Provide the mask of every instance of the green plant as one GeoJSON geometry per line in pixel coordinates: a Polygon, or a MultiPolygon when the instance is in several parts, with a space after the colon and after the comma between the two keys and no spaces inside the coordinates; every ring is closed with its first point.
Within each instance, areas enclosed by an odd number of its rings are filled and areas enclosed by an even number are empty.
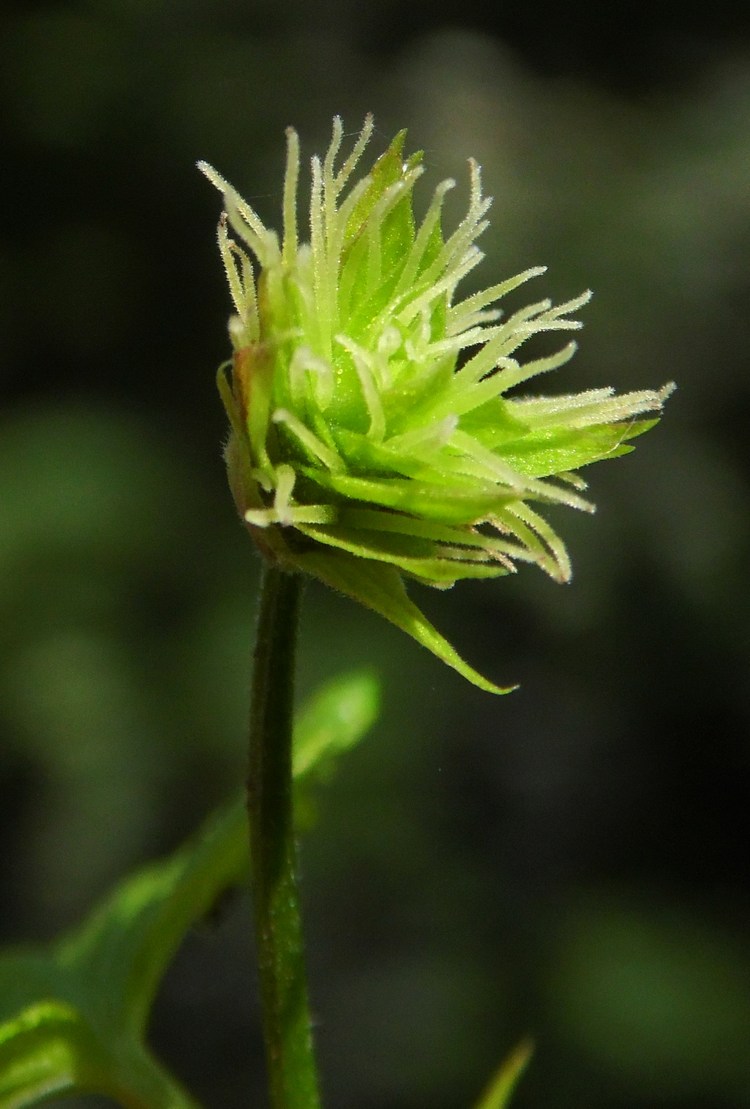
{"type": "Polygon", "coordinates": [[[481,687],[499,691],[467,666],[404,594],[403,576],[443,589],[464,578],[490,578],[512,573],[518,560],[534,562],[559,582],[570,579],[570,562],[561,538],[531,504],[560,504],[591,512],[577,468],[630,451],[628,441],[654,425],[643,413],[658,413],[672,386],[617,396],[609,388],[553,397],[508,396],[517,386],[567,363],[576,348],[572,341],[557,352],[523,363],[516,353],[533,334],[580,328],[570,316],[588,301],[590,292],[557,306],[544,299],[502,318],[495,302],[545,269],[537,267],[461,300],[454,299],[459,282],[483,259],[475,241],[486,227],[490,200],[482,197],[479,167],[471,161],[468,214],[447,237],[440,226],[444,198],[454,181],[438,185],[422,223],[416,226],[411,195],[422,170],[420,153],[403,158],[404,131],[355,185],[351,180],[374,128],[369,117],[348,157],[336,168],[344,130],[338,118],[325,159],[313,158],[309,217],[311,243],[297,242],[298,139],[288,130],[283,239],[264,226],[250,206],[207,164],[200,167],[223,194],[226,212],[219,226],[219,244],[236,310],[229,327],[234,351],[230,383],[220,370],[219,387],[232,428],[226,451],[230,482],[238,510],[267,561],[287,572],[313,575],[382,614],[481,687]],[[260,268],[256,280],[248,249],[260,268]]]}
{"type": "MultiPolygon", "coordinates": [[[[218,239],[236,311],[229,324],[234,351],[229,378],[222,367],[218,383],[231,425],[226,455],[233,498],[264,562],[252,687],[248,783],[249,849],[243,805],[234,801],[178,854],[125,882],[79,931],[48,949],[10,952],[0,962],[0,1106],[21,1108],[67,1090],[104,1092],[130,1108],[193,1106],[193,1101],[144,1044],[146,1019],[161,977],[188,924],[210,908],[225,887],[245,881],[249,859],[270,1097],[274,1109],[315,1109],[320,1099],[308,1008],[295,864],[294,790],[305,789],[314,770],[363,736],[374,716],[378,694],[372,677],[354,676],[326,689],[292,728],[295,648],[301,585],[307,575],[318,579],[380,613],[484,690],[507,693],[466,664],[406,594],[405,578],[443,589],[464,578],[492,578],[513,572],[518,561],[535,563],[559,582],[570,578],[570,563],[561,539],[533,504],[561,504],[590,512],[579,467],[630,451],[629,441],[653,425],[672,386],[617,396],[610,388],[552,397],[516,397],[516,387],[569,361],[575,344],[523,363],[517,352],[532,334],[579,328],[572,315],[588,301],[588,293],[555,307],[546,299],[501,318],[497,300],[543,270],[533,269],[460,301],[457,285],[482,258],[475,241],[487,224],[478,166],[471,162],[469,211],[451,234],[442,230],[442,205],[452,181],[439,184],[420,224],[413,219],[412,192],[421,170],[419,153],[404,159],[402,132],[360,180],[353,179],[373,130],[369,119],[339,168],[343,129],[337,118],[326,157],[312,160],[309,243],[300,243],[297,228],[298,138],[289,130],[281,240],[213,169],[201,166],[225,198],[218,239]]],[[[479,1102],[479,1109],[503,1109],[531,1051],[526,1043],[510,1056],[479,1102]]]]}

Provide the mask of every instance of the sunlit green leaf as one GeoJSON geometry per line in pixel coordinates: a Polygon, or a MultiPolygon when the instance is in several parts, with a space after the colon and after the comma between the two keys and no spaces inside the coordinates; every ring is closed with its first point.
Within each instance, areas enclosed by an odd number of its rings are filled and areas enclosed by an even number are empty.
{"type": "Polygon", "coordinates": [[[524,1039],[504,1061],[474,1109],[506,1109],[510,1104],[512,1095],[533,1053],[533,1043],[524,1039]]]}

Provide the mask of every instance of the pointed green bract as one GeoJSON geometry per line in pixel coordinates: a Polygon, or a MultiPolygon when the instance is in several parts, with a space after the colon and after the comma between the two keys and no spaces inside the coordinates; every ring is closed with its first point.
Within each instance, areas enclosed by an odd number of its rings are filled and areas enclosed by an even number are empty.
{"type": "Polygon", "coordinates": [[[510,693],[515,686],[501,687],[489,681],[467,664],[431,624],[416,605],[409,599],[400,576],[393,567],[372,559],[330,554],[324,551],[313,550],[300,556],[300,568],[336,590],[348,595],[388,620],[428,649],[444,662],[481,689],[498,694],[510,693]]]}
{"type": "MultiPolygon", "coordinates": [[[[403,577],[442,588],[464,578],[501,576],[517,561],[531,561],[561,582],[570,578],[570,565],[563,541],[533,506],[558,503],[590,512],[576,469],[629,451],[629,441],[653,425],[672,386],[617,395],[609,388],[551,397],[517,395],[517,388],[566,364],[576,348],[573,343],[524,363],[518,351],[534,333],[579,329],[575,313],[589,300],[589,292],[557,306],[544,299],[505,314],[497,301],[544,271],[539,266],[461,300],[459,283],[483,258],[476,241],[486,227],[490,200],[482,196],[480,168],[471,161],[468,212],[453,230],[443,230],[443,201],[455,181],[439,183],[420,224],[413,214],[413,190],[422,173],[421,154],[404,156],[405,131],[356,179],[374,126],[369,116],[348,152],[338,117],[325,158],[312,157],[309,212],[298,222],[299,140],[289,129],[281,238],[272,230],[211,166],[200,166],[225,197],[218,241],[236,312],[229,322],[234,351],[230,378],[220,380],[231,427],[227,456],[231,487],[241,515],[265,556],[290,569],[348,582],[343,591],[391,620],[448,662],[444,641],[405,611],[403,577]],[[354,508],[368,515],[368,526],[360,527],[354,508]],[[309,241],[300,241],[298,226],[309,227],[309,241]],[[326,557],[310,557],[322,545],[326,557]]],[[[451,657],[450,663],[475,682],[475,671],[451,657]]]]}

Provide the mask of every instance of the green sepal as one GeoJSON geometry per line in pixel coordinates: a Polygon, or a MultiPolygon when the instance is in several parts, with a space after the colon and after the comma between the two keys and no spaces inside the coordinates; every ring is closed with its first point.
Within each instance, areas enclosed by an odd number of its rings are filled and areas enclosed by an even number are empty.
{"type": "Polygon", "coordinates": [[[494,396],[477,407],[463,414],[458,422],[461,429],[474,437],[489,449],[497,450],[504,447],[506,443],[521,439],[530,432],[529,424],[521,419],[513,410],[513,403],[500,396],[494,396]]]}
{"type": "MultiPolygon", "coordinates": [[[[369,183],[353,210],[347,222],[342,251],[338,294],[339,300],[339,318],[348,335],[357,341],[365,339],[369,327],[391,300],[415,238],[415,227],[411,191],[412,180],[382,219],[375,233],[375,244],[371,238],[372,224],[377,220],[376,207],[388,190],[401,181],[406,181],[423,159],[422,152],[416,152],[404,161],[403,149],[406,132],[402,131],[395,138],[388,149],[376,162],[369,175],[369,183]],[[374,248],[377,252],[377,260],[372,253],[374,248]]],[[[443,245],[440,224],[437,219],[426,244],[410,293],[414,293],[418,277],[432,261],[443,245]]],[[[437,325],[444,328],[445,306],[441,300],[437,325]]]]}
{"type": "MultiPolygon", "coordinates": [[[[275,364],[270,350],[265,343],[261,342],[241,349],[234,354],[233,385],[237,396],[241,414],[245,420],[250,451],[254,465],[266,468],[270,466],[267,450],[267,440],[271,411],[275,364]]],[[[258,292],[263,293],[262,283],[258,292]]]]}
{"type": "Polygon", "coordinates": [[[409,598],[399,572],[393,566],[341,552],[330,552],[313,550],[296,556],[295,561],[297,568],[364,605],[385,618],[429,650],[441,660],[479,688],[497,694],[505,694],[513,691],[517,686],[500,687],[485,678],[464,661],[447,640],[437,631],[420,610],[409,598]]]}
{"type": "Polygon", "coordinates": [[[503,448],[503,459],[520,473],[530,477],[542,478],[578,469],[589,464],[606,459],[613,459],[629,453],[634,449],[627,441],[645,432],[658,421],[646,420],[627,424],[623,423],[599,425],[577,429],[558,429],[542,432],[532,432],[517,442],[507,442],[503,448]]]}
{"type": "Polygon", "coordinates": [[[350,529],[334,526],[298,525],[298,530],[313,540],[367,559],[378,560],[392,565],[425,584],[439,588],[446,588],[463,579],[488,579],[503,576],[511,572],[509,566],[491,560],[489,556],[479,559],[469,551],[455,553],[453,557],[442,554],[440,546],[425,540],[402,534],[384,533],[376,530],[350,529]]]}
{"type": "Polygon", "coordinates": [[[348,499],[374,504],[446,524],[474,524],[510,501],[517,499],[517,493],[500,489],[488,482],[461,479],[455,475],[432,482],[393,478],[370,479],[344,474],[336,474],[305,468],[303,474],[317,484],[348,499]],[[444,483],[447,479],[453,484],[446,490],[444,483]]]}
{"type": "MultiPolygon", "coordinates": [[[[389,187],[402,178],[404,171],[403,149],[407,132],[403,128],[394,138],[386,151],[378,157],[368,176],[368,184],[352,211],[347,221],[342,251],[345,255],[359,238],[363,229],[375,206],[389,187]]],[[[409,166],[417,163],[421,158],[419,153],[411,155],[409,166]]]]}

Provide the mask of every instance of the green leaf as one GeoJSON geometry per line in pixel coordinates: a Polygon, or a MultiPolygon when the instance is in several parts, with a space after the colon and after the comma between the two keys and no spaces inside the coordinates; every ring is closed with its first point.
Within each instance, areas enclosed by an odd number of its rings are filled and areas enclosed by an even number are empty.
{"type": "Polygon", "coordinates": [[[211,909],[223,890],[243,880],[248,862],[243,804],[238,800],[211,818],[198,834],[167,860],[153,865],[125,881],[94,913],[80,930],[58,946],[58,960],[72,970],[84,991],[81,997],[89,1013],[101,1024],[113,1027],[123,1024],[134,1037],[142,1034],[158,984],[190,924],[211,909]],[[101,988],[102,980],[107,982],[106,991],[101,988]]]}
{"type": "MultiPolygon", "coordinates": [[[[23,1005],[11,1018],[0,1023],[0,1106],[4,1109],[25,1109],[56,1097],[74,1093],[96,1093],[105,1095],[129,1109],[198,1109],[196,1104],[150,1054],[143,1045],[123,1039],[117,1040],[107,1026],[100,1028],[76,1005],[52,997],[23,1005]]],[[[76,985],[52,959],[41,956],[36,960],[38,975],[32,975],[32,981],[24,980],[24,972],[28,969],[29,955],[8,955],[0,957],[0,992],[8,981],[25,986],[28,992],[41,986],[41,994],[76,994],[76,985]]],[[[106,981],[99,987],[106,990],[106,981]]]]}
{"type": "Polygon", "coordinates": [[[0,958],[0,1084],[2,1109],[36,1105],[45,1093],[102,1093],[137,1109],[188,1109],[196,1104],[156,1062],[141,1042],[147,1014],[160,980],[187,927],[212,905],[224,888],[244,873],[246,858],[241,805],[235,804],[214,818],[204,832],[170,858],[125,881],[77,932],[44,949],[5,952],[0,958]]]}
{"type": "Polygon", "coordinates": [[[393,566],[340,552],[311,551],[295,556],[295,566],[378,613],[405,632],[472,683],[485,691],[500,694],[511,692],[516,686],[500,687],[486,679],[464,661],[451,645],[432,625],[417,606],[409,599],[400,575],[393,566]]]}
{"type": "Polygon", "coordinates": [[[356,744],[372,727],[379,713],[380,690],[377,678],[368,670],[335,679],[324,686],[308,703],[299,715],[295,727],[293,753],[293,776],[298,781],[306,781],[314,771],[316,775],[329,769],[332,761],[356,744]]]}
{"type": "Polygon", "coordinates": [[[474,1109],[506,1109],[519,1080],[524,1072],[533,1052],[533,1044],[528,1040],[523,1040],[503,1063],[476,1105],[474,1109]]]}
{"type": "MultiPolygon", "coordinates": [[[[248,837],[243,798],[238,798],[209,819],[201,831],[171,856],[126,879],[75,932],[46,947],[12,950],[0,954],[0,1108],[25,1109],[49,1097],[73,1093],[100,1093],[131,1109],[195,1109],[196,1104],[153,1057],[143,1042],[149,1011],[162,977],[190,925],[208,912],[227,888],[242,881],[247,870],[248,837]]],[[[300,782],[361,739],[377,714],[378,686],[372,675],[361,673],[340,678],[323,688],[301,713],[295,729],[294,772],[300,782]]]]}

